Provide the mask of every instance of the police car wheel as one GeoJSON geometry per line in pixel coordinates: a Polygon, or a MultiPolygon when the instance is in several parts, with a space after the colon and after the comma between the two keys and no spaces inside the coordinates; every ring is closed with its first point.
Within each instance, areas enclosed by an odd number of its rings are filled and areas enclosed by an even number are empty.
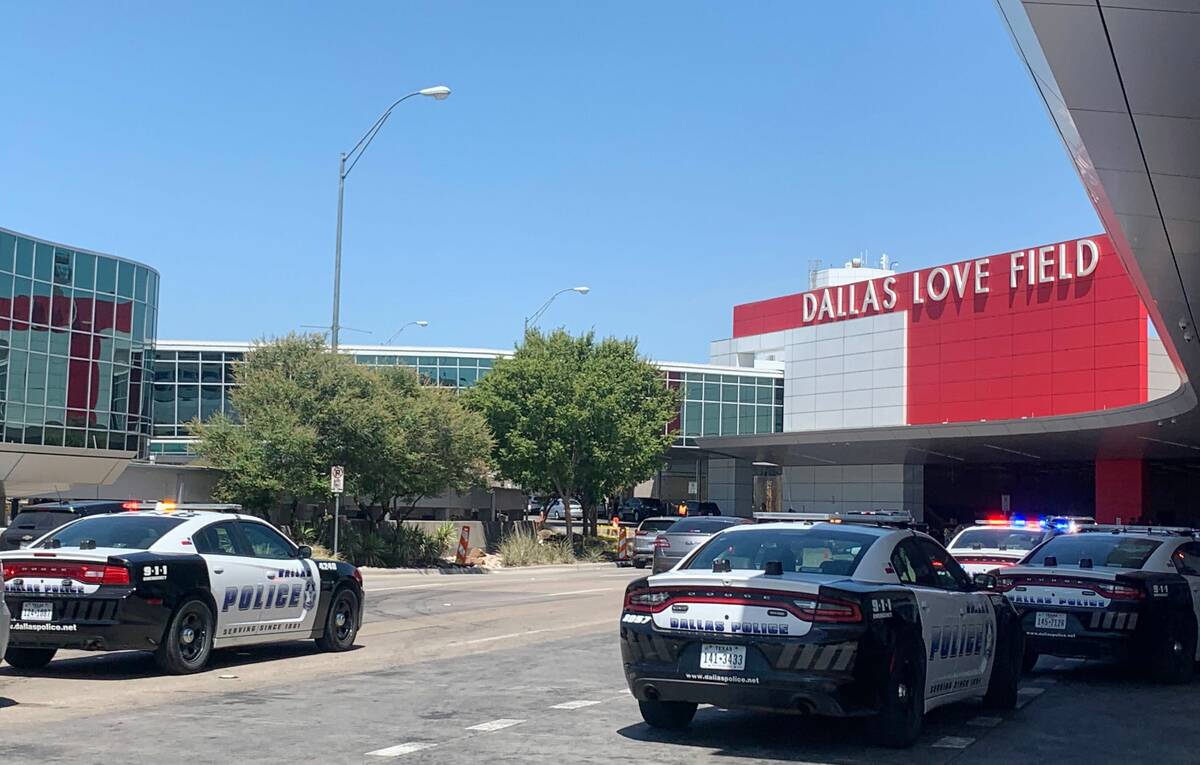
{"type": "Polygon", "coordinates": [[[648,701],[639,701],[639,707],[644,721],[649,725],[656,728],[671,730],[682,730],[690,724],[697,710],[697,704],[684,702],[648,701]]]}
{"type": "Polygon", "coordinates": [[[346,651],[353,646],[358,630],[358,599],[354,592],[346,587],[336,593],[327,616],[324,632],[316,641],[321,650],[335,652],[346,651]]]}
{"type": "Polygon", "coordinates": [[[187,674],[197,672],[205,666],[211,653],[213,636],[213,619],[211,610],[206,603],[198,599],[191,599],[184,602],[173,614],[162,643],[155,653],[156,662],[161,669],[170,674],[187,674]]]}
{"type": "Polygon", "coordinates": [[[925,652],[915,645],[897,646],[893,659],[892,670],[883,692],[879,712],[871,721],[873,738],[881,745],[893,748],[907,748],[912,746],[919,736],[923,725],[925,676],[923,659],[925,652]]]}
{"type": "Polygon", "coordinates": [[[635,568],[641,569],[645,568],[647,564],[645,560],[633,560],[633,564],[635,568]]]}
{"type": "Polygon", "coordinates": [[[994,709],[1013,710],[1017,706],[1019,686],[1025,658],[1025,644],[1023,631],[1019,625],[1014,625],[1006,642],[1002,645],[998,645],[987,690],[983,700],[985,705],[994,709]]]}
{"type": "Polygon", "coordinates": [[[1184,683],[1190,681],[1194,673],[1196,646],[1196,631],[1180,619],[1170,619],[1150,647],[1149,659],[1149,672],[1155,682],[1170,684],[1184,683]]]}
{"type": "Polygon", "coordinates": [[[8,648],[4,656],[5,661],[16,669],[27,670],[39,669],[45,667],[54,657],[57,649],[51,648],[33,648],[12,646],[8,648]]]}

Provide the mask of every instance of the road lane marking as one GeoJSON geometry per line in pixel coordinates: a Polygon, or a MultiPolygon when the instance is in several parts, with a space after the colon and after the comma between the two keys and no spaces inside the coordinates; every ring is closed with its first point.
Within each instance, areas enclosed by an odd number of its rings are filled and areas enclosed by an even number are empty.
{"type": "Polygon", "coordinates": [[[1047,690],[1041,687],[1023,687],[1018,690],[1018,694],[1017,709],[1022,708],[1038,696],[1047,690]]]}
{"type": "Polygon", "coordinates": [[[999,717],[979,716],[967,721],[967,725],[974,727],[993,728],[999,725],[1003,722],[1003,718],[999,717]]]}
{"type": "Polygon", "coordinates": [[[470,645],[540,634],[574,629],[584,627],[597,626],[614,623],[613,618],[589,622],[577,623],[558,627],[546,628],[486,637],[465,641],[454,641],[447,645],[470,645]]]}
{"type": "Polygon", "coordinates": [[[465,729],[470,731],[491,732],[500,730],[527,722],[521,719],[512,719],[503,718],[468,727],[465,729]]]}
{"type": "Polygon", "coordinates": [[[965,749],[975,742],[974,738],[967,737],[945,736],[932,744],[933,748],[958,749],[965,749]]]}
{"type": "Polygon", "coordinates": [[[550,709],[573,710],[599,704],[602,702],[595,700],[574,700],[551,706],[550,709]]]}
{"type": "Polygon", "coordinates": [[[378,750],[367,752],[365,756],[388,758],[416,752],[432,748],[436,746],[436,744],[424,742],[408,742],[378,750]]]}

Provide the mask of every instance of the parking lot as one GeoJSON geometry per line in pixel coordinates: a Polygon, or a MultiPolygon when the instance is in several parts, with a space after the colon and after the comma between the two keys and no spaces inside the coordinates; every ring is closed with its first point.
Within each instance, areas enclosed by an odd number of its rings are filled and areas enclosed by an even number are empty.
{"type": "Polygon", "coordinates": [[[319,654],[309,642],[218,653],[211,668],[196,676],[160,677],[148,655],[65,653],[38,677],[23,677],[0,667],[0,761],[5,763],[98,762],[318,762],[347,763],[609,762],[620,759],[661,763],[725,762],[914,763],[1092,763],[1131,759],[1164,763],[1195,763],[1200,737],[1192,714],[1198,684],[1160,688],[1106,665],[1045,659],[1023,685],[1020,710],[998,717],[966,703],[934,711],[917,746],[904,752],[869,747],[856,723],[701,709],[688,733],[666,733],[645,727],[624,683],[615,633],[622,591],[635,572],[601,565],[459,576],[367,575],[368,615],[357,649],[345,654],[319,654]]]}

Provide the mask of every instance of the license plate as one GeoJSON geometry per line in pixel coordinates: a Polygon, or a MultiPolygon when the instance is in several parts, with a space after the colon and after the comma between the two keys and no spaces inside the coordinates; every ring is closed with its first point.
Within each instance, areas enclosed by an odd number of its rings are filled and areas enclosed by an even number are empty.
{"type": "Polygon", "coordinates": [[[700,664],[700,669],[710,669],[732,671],[741,671],[745,669],[746,655],[746,646],[703,644],[701,649],[700,664]]]}
{"type": "Polygon", "coordinates": [[[1035,616],[1035,628],[1040,629],[1044,629],[1065,630],[1067,626],[1067,615],[1063,613],[1056,613],[1038,612],[1035,616]]]}
{"type": "Polygon", "coordinates": [[[49,602],[26,602],[22,604],[21,620],[29,622],[50,622],[53,618],[53,604],[49,602]]]}

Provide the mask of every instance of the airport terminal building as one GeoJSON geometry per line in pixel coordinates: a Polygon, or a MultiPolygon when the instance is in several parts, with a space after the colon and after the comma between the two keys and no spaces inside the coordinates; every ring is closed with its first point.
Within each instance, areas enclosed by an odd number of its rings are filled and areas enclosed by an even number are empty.
{"type": "MultiPolygon", "coordinates": [[[[666,384],[681,391],[677,438],[654,479],[632,489],[638,495],[715,501],[726,514],[748,515],[757,510],[904,509],[939,524],[995,512],[1095,514],[1109,520],[1176,513],[1192,468],[1186,454],[1156,459],[1114,443],[1070,437],[1095,414],[1119,415],[1178,392],[1181,379],[1108,235],[1097,235],[987,255],[974,253],[957,263],[904,273],[854,263],[810,274],[810,290],[733,307],[731,337],[710,343],[708,363],[659,363],[666,384]]],[[[0,230],[0,305],[6,496],[129,497],[163,496],[192,501],[208,499],[216,475],[195,462],[187,423],[221,413],[237,418],[232,397],[237,367],[252,348],[249,342],[157,340],[158,273],[129,261],[0,230]]],[[[411,367],[425,384],[460,389],[476,384],[510,350],[352,345],[340,349],[361,365],[411,367]]]]}

